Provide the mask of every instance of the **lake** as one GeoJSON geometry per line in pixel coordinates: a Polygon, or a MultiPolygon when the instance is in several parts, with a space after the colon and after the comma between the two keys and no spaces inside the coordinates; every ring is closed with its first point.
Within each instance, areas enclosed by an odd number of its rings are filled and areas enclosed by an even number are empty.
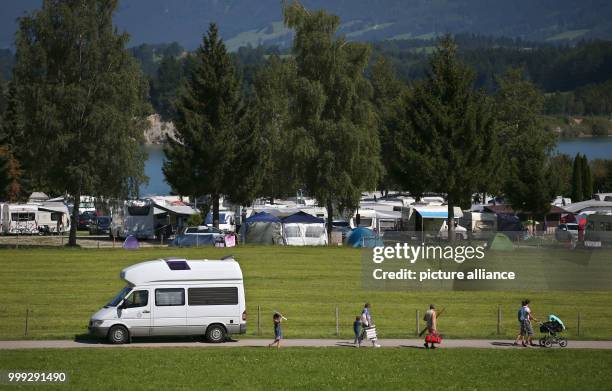
{"type": "MultiPolygon", "coordinates": [[[[573,157],[578,153],[585,154],[589,160],[600,158],[607,159],[612,159],[612,137],[606,137],[604,138],[590,138],[568,139],[560,140],[557,148],[557,152],[567,154],[573,157]]],[[[158,145],[147,145],[146,150],[149,156],[145,164],[145,172],[149,179],[149,184],[141,186],[140,191],[141,196],[156,194],[161,195],[169,194],[170,190],[170,186],[165,182],[162,170],[163,159],[164,159],[163,147],[158,145]]]]}

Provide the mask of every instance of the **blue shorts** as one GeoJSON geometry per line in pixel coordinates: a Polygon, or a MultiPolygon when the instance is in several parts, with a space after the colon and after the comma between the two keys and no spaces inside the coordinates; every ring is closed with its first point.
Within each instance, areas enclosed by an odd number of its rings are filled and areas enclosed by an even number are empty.
{"type": "Polygon", "coordinates": [[[275,340],[279,340],[282,339],[282,330],[280,326],[275,326],[274,329],[275,340]]]}

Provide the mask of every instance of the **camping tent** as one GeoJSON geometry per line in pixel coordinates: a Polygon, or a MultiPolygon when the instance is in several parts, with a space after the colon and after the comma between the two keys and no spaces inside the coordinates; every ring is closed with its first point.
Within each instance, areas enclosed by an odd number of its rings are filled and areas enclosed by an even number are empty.
{"type": "Polygon", "coordinates": [[[282,231],[282,225],[280,219],[266,212],[260,212],[262,213],[257,213],[246,219],[245,224],[242,225],[241,230],[242,237],[245,238],[245,242],[249,244],[283,244],[282,231]]]}
{"type": "Polygon", "coordinates": [[[372,230],[362,227],[357,228],[353,229],[347,237],[347,245],[357,248],[360,247],[368,247],[366,248],[380,247],[385,246],[380,236],[375,234],[372,230]]]}
{"type": "Polygon", "coordinates": [[[285,244],[294,246],[315,245],[327,245],[327,233],[325,227],[325,221],[302,211],[297,212],[282,219],[282,227],[283,237],[285,244]]]}
{"type": "Polygon", "coordinates": [[[498,233],[489,241],[489,249],[493,250],[502,251],[510,251],[514,250],[513,243],[507,235],[503,233],[498,233]]]}

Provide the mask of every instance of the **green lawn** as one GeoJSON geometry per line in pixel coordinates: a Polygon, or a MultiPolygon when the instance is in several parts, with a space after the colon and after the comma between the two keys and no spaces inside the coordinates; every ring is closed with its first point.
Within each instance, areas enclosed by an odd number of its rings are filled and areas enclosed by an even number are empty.
{"type": "Polygon", "coordinates": [[[324,348],[293,348],[280,350],[264,348],[177,349],[173,348],[155,349],[130,348],[122,349],[23,350],[5,351],[0,356],[0,368],[45,371],[68,371],[69,384],[54,386],[45,385],[45,389],[166,389],[170,390],[191,389],[306,389],[310,390],[329,389],[402,389],[486,390],[493,389],[566,390],[578,389],[589,390],[609,389],[611,379],[612,351],[562,350],[558,349],[542,350],[453,349],[430,351],[408,348],[384,349],[324,348]]]}
{"type": "Polygon", "coordinates": [[[5,249],[0,251],[0,339],[23,339],[26,308],[31,310],[28,339],[71,338],[86,331],[86,325],[91,315],[117,293],[124,285],[118,274],[123,267],[145,260],[169,256],[185,256],[190,259],[217,258],[232,253],[241,264],[244,273],[249,321],[246,337],[257,336],[257,307],[261,305],[263,338],[271,336],[271,317],[274,310],[282,311],[289,320],[283,325],[286,338],[335,338],[335,307],[339,306],[340,338],[349,338],[352,333],[351,325],[365,301],[370,301],[380,338],[412,338],[415,330],[415,310],[420,309],[421,315],[431,301],[447,309],[438,326],[447,337],[513,338],[517,331],[516,312],[521,299],[530,296],[535,314],[541,317],[553,312],[564,319],[569,329],[566,335],[571,339],[575,337],[577,311],[582,313],[582,339],[612,339],[612,292],[454,292],[450,291],[432,292],[364,291],[362,287],[360,250],[345,248],[241,247],[233,249],[217,249],[208,247],[196,249],[144,249],[133,251],[117,249],[5,249]],[[502,335],[496,335],[497,305],[502,307],[502,335]]]}

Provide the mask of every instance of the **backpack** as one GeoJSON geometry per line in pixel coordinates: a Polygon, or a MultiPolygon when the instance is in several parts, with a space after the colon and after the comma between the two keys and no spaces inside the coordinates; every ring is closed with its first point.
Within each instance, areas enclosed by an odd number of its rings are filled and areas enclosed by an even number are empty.
{"type": "Polygon", "coordinates": [[[523,307],[521,307],[518,312],[518,321],[521,322],[524,320],[524,312],[523,307]]]}

